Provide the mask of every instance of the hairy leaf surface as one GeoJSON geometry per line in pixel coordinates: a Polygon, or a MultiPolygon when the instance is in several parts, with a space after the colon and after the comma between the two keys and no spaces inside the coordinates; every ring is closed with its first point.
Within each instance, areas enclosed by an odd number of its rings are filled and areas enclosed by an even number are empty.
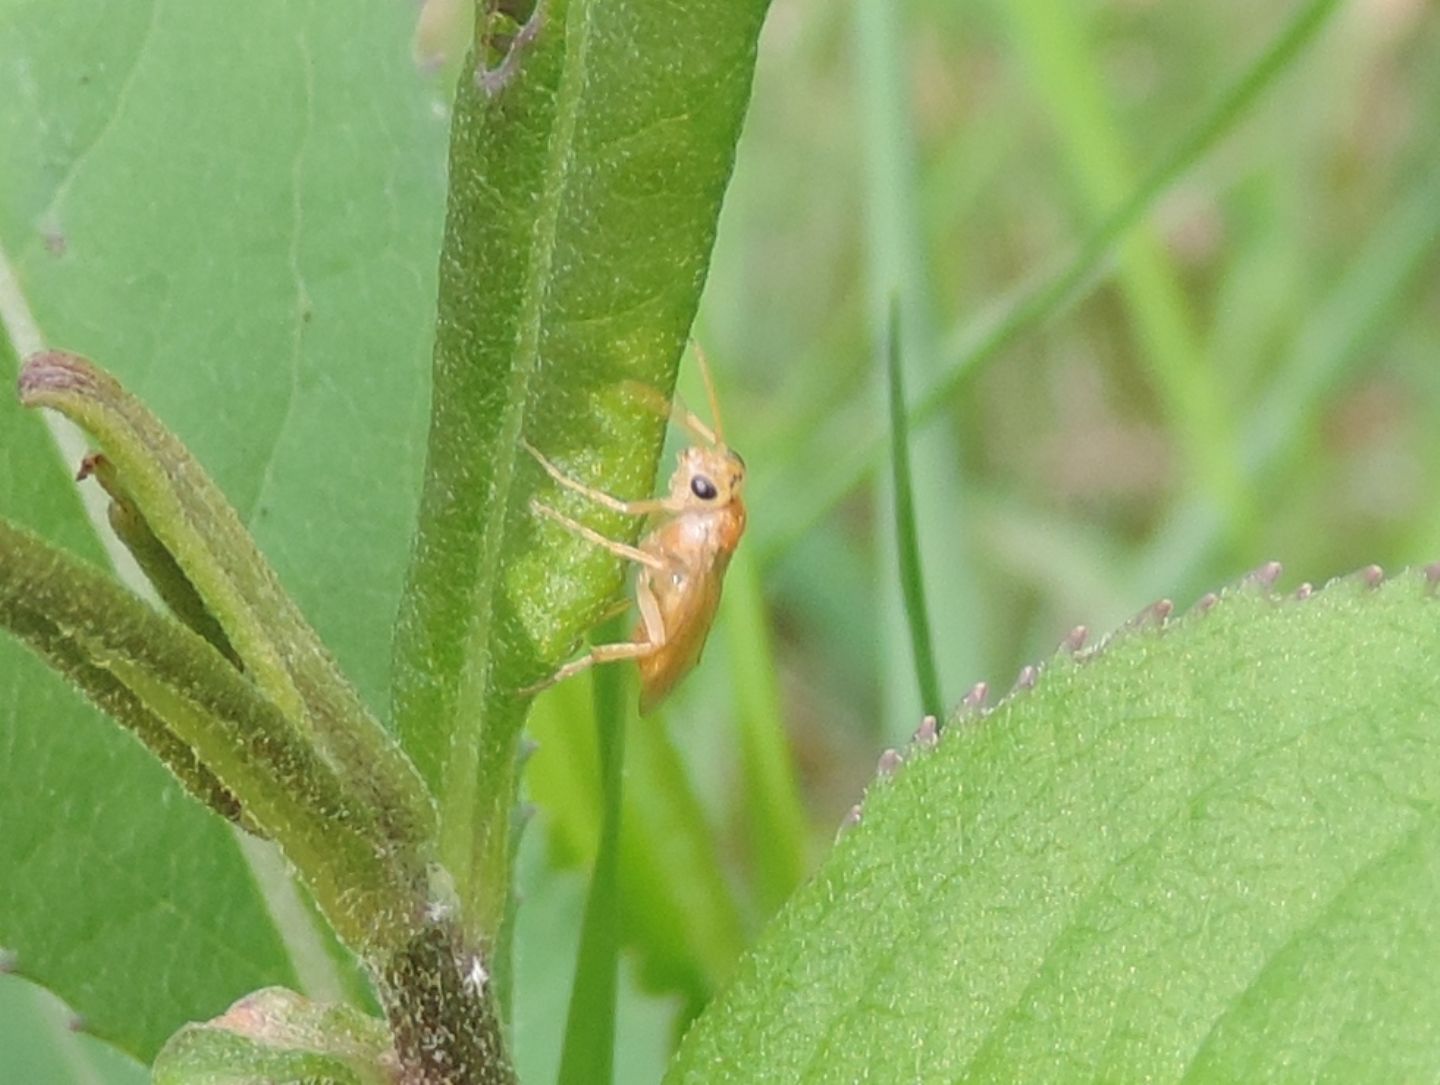
{"type": "Polygon", "coordinates": [[[1163,628],[1134,626],[1094,653],[1054,658],[1037,682],[984,716],[956,717],[934,750],[912,748],[896,776],[872,784],[859,825],[845,834],[815,880],[799,893],[685,1041],[669,1080],[703,1082],[781,1081],[1294,1080],[1329,1074],[1348,1081],[1424,1078],[1440,1060],[1434,975],[1440,960],[1440,669],[1440,606],[1433,578],[1409,573],[1377,587],[1367,575],[1342,581],[1303,601],[1244,588],[1163,628]]]}

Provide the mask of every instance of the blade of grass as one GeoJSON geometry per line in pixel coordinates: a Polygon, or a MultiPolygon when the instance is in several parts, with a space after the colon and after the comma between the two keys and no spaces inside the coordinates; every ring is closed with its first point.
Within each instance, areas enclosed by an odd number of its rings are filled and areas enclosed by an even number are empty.
{"type": "MultiPolygon", "coordinates": [[[[619,878],[624,946],[633,949],[644,985],[651,990],[681,992],[691,1014],[698,1011],[729,972],[744,945],[743,926],[733,890],[720,863],[718,844],[661,715],[643,717],[629,712],[619,878]]],[[[545,820],[559,867],[591,867],[597,850],[601,818],[600,771],[592,704],[585,681],[561,685],[538,699],[527,727],[540,746],[526,766],[527,793],[548,815],[545,820]]]]}
{"type": "MultiPolygon", "coordinates": [[[[953,362],[943,374],[929,382],[910,405],[910,422],[915,428],[929,423],[944,405],[964,392],[986,367],[1022,337],[1077,302],[1108,277],[1104,265],[1121,241],[1145,218],[1163,194],[1256,109],[1281,76],[1291,69],[1329,20],[1339,0],[1309,0],[1294,12],[1275,39],[1136,185],[1127,198],[1094,228],[1068,260],[1019,289],[1012,299],[955,332],[948,350],[953,362]]],[[[822,474],[807,462],[804,486],[787,477],[775,486],[790,497],[774,504],[778,512],[762,535],[761,562],[767,566],[869,476],[881,462],[887,437],[877,429],[866,435],[849,434],[822,474]]]]}
{"type": "MultiPolygon", "coordinates": [[[[613,1080],[620,925],[619,866],[626,717],[626,672],[618,667],[595,667],[591,677],[602,786],[601,828],[582,925],[581,938],[558,1078],[559,1085],[605,1085],[613,1080]]],[[[604,644],[622,639],[627,629],[618,619],[600,627],[604,644]]]]}
{"type": "MultiPolygon", "coordinates": [[[[892,298],[896,300],[907,331],[909,347],[904,358],[916,383],[937,380],[941,358],[937,346],[932,306],[933,286],[923,244],[905,34],[904,7],[889,0],[858,0],[853,10],[866,221],[865,273],[868,296],[867,319],[876,358],[883,357],[892,298]]],[[[917,540],[933,578],[926,588],[936,605],[937,639],[947,645],[946,670],[963,682],[984,671],[978,631],[985,623],[981,594],[965,556],[968,496],[958,445],[949,429],[940,428],[917,440],[911,454],[916,486],[930,499],[921,511],[917,540]]],[[[898,586],[887,578],[878,580],[877,626],[882,630],[880,740],[897,743],[917,726],[903,628],[905,605],[898,586]]],[[[884,484],[874,492],[875,523],[884,523],[891,515],[891,498],[884,484]]],[[[876,535],[879,568],[893,567],[892,538],[884,531],[876,535]]],[[[877,405],[885,403],[884,377],[875,373],[871,384],[877,405]]]]}
{"type": "Polygon", "coordinates": [[[901,358],[901,331],[898,304],[891,309],[885,359],[889,390],[893,498],[898,569],[913,654],[918,697],[924,714],[940,718],[944,709],[934,657],[917,534],[901,358]]]}
{"type": "Polygon", "coordinates": [[[763,915],[768,916],[783,903],[809,870],[809,835],[781,709],[775,658],[758,570],[750,550],[742,547],[731,564],[723,607],[740,728],[741,762],[745,793],[744,812],[749,851],[755,866],[756,896],[763,915]]]}
{"type": "MultiPolygon", "coordinates": [[[[1255,528],[1255,516],[1234,451],[1230,413],[1214,367],[1206,357],[1176,271],[1152,230],[1141,225],[1118,244],[1118,287],[1137,341],[1139,361],[1155,386],[1191,486],[1216,505],[1237,548],[1243,551],[1255,528]]],[[[1095,216],[1122,203],[1135,186],[1130,157],[1107,101],[1097,59],[1078,8],[1064,0],[1013,0],[1000,6],[1012,22],[1012,39],[1055,126],[1083,201],[1095,216]]]]}
{"type": "MultiPolygon", "coordinates": [[[[1272,495],[1284,488],[1284,467],[1294,462],[1301,443],[1314,426],[1319,413],[1355,366],[1365,359],[1392,325],[1391,317],[1440,244],[1440,171],[1433,169],[1416,180],[1369,237],[1327,296],[1308,310],[1317,315],[1305,323],[1264,395],[1242,428],[1241,443],[1245,468],[1261,494],[1272,495]]],[[[1139,560],[1134,586],[1138,599],[1193,590],[1213,563],[1223,529],[1209,510],[1187,500],[1175,508],[1139,560]]]]}

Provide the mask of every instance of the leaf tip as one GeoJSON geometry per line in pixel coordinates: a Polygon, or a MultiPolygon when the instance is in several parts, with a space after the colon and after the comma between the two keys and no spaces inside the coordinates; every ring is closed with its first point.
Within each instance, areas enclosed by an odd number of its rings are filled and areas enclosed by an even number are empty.
{"type": "Polygon", "coordinates": [[[538,36],[545,23],[545,0],[536,0],[530,15],[509,40],[503,56],[497,64],[487,67],[483,58],[477,60],[474,78],[477,88],[492,99],[499,95],[513,80],[518,74],[523,54],[538,36]]]}
{"type": "Polygon", "coordinates": [[[18,379],[18,390],[20,402],[27,407],[43,403],[53,394],[73,391],[86,392],[95,388],[99,379],[99,371],[87,360],[75,354],[58,350],[46,350],[28,356],[21,368],[18,379]]]}
{"type": "Polygon", "coordinates": [[[1074,655],[1080,652],[1084,647],[1088,638],[1089,630],[1085,625],[1077,625],[1070,630],[1061,641],[1057,650],[1060,653],[1074,655]]]}
{"type": "Polygon", "coordinates": [[[75,482],[82,482],[105,470],[108,462],[103,454],[99,452],[91,452],[82,458],[75,475],[75,482]]]}
{"type": "Polygon", "coordinates": [[[1038,679],[1040,669],[1032,663],[1021,668],[1012,688],[1012,692],[1018,692],[1033,689],[1038,679]]]}
{"type": "Polygon", "coordinates": [[[12,950],[4,948],[0,948],[0,975],[7,975],[14,974],[18,971],[19,962],[18,955],[12,950]]]}
{"type": "Polygon", "coordinates": [[[836,838],[837,842],[846,835],[849,831],[860,823],[862,819],[862,805],[857,803],[851,806],[842,819],[837,829],[836,838]]]}

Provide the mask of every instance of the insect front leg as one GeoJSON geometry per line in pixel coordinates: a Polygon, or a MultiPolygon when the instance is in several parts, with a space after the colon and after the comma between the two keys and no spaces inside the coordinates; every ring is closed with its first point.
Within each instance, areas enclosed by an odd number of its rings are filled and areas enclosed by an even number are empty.
{"type": "Polygon", "coordinates": [[[601,505],[626,515],[641,516],[671,509],[671,503],[664,499],[624,500],[589,486],[569,476],[528,442],[522,439],[521,444],[536,460],[549,476],[561,485],[583,495],[601,505]]]}
{"type": "Polygon", "coordinates": [[[610,538],[537,500],[531,500],[532,511],[555,522],[588,541],[607,550],[620,557],[657,570],[662,570],[666,567],[661,559],[641,549],[610,538]]]}

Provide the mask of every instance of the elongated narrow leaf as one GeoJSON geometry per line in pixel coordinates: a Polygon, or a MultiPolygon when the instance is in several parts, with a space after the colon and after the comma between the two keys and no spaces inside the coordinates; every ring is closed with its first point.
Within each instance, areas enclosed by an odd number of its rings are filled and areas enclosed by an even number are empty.
{"type": "Polygon", "coordinates": [[[668,397],[702,282],[745,104],[765,0],[703,0],[678,7],[650,0],[546,0],[536,6],[502,58],[483,48],[480,78],[463,77],[454,117],[450,167],[451,193],[441,272],[429,462],[418,539],[396,649],[396,719],[407,749],[441,802],[443,858],[458,886],[472,932],[494,936],[505,910],[516,748],[528,688],[561,661],[620,588],[621,567],[612,554],[535,515],[528,503],[535,493],[608,536],[634,538],[639,526],[549,482],[520,444],[523,437],[578,480],[625,497],[649,496],[664,422],[652,404],[668,397]]]}
{"type": "MultiPolygon", "coordinates": [[[[0,893],[0,940],[12,969],[60,995],[79,1016],[79,1026],[147,1061],[175,1028],[191,1017],[217,1014],[238,995],[268,983],[298,983],[296,973],[227,825],[185,797],[167,771],[131,737],[91,708],[22,644],[0,634],[0,673],[6,693],[0,716],[0,867],[7,890],[0,893]]],[[[23,511],[93,560],[104,560],[93,540],[76,522],[77,505],[67,474],[54,463],[43,426],[10,397],[0,395],[0,442],[5,452],[0,475],[0,508],[23,511]]]]}
{"type": "Polygon", "coordinates": [[[887,334],[886,367],[890,408],[892,479],[898,571],[909,631],[920,704],[926,713],[938,716],[942,710],[937,672],[927,609],[921,563],[910,461],[909,434],[901,357],[900,307],[896,303],[891,309],[887,334]]]}
{"type": "Polygon", "coordinates": [[[411,934],[406,915],[424,878],[419,858],[393,848],[384,830],[384,817],[370,808],[366,797],[335,777],[292,722],[264,697],[199,635],[151,609],[105,575],[40,540],[0,522],[0,621],[107,709],[114,709],[167,764],[179,763],[179,775],[212,806],[243,795],[243,816],[279,841],[334,924],[353,946],[398,945],[411,934]]]}
{"type": "Polygon", "coordinates": [[[1159,611],[1092,654],[1056,657],[1034,685],[985,715],[956,717],[933,750],[918,744],[895,776],[872,783],[859,824],[844,836],[814,882],[800,892],[686,1040],[668,1079],[691,1082],[794,1081],[1309,1080],[1319,1076],[1386,1081],[1426,1078],[1440,1059],[1436,886],[1440,883],[1440,607],[1433,570],[1375,586],[1378,574],[1355,577],[1298,601],[1247,587],[1162,629],[1159,611]]]}
{"type": "Polygon", "coordinates": [[[247,676],[273,705],[307,735],[343,775],[345,782],[404,843],[427,840],[432,815],[428,797],[390,736],[374,720],[278,580],[234,510],[185,446],[140,402],[107,373],[78,356],[52,350],[31,356],[21,370],[19,385],[22,404],[56,409],[87,429],[104,447],[117,480],[142,514],[146,526],[172,556],[243,663],[247,676]]]}

